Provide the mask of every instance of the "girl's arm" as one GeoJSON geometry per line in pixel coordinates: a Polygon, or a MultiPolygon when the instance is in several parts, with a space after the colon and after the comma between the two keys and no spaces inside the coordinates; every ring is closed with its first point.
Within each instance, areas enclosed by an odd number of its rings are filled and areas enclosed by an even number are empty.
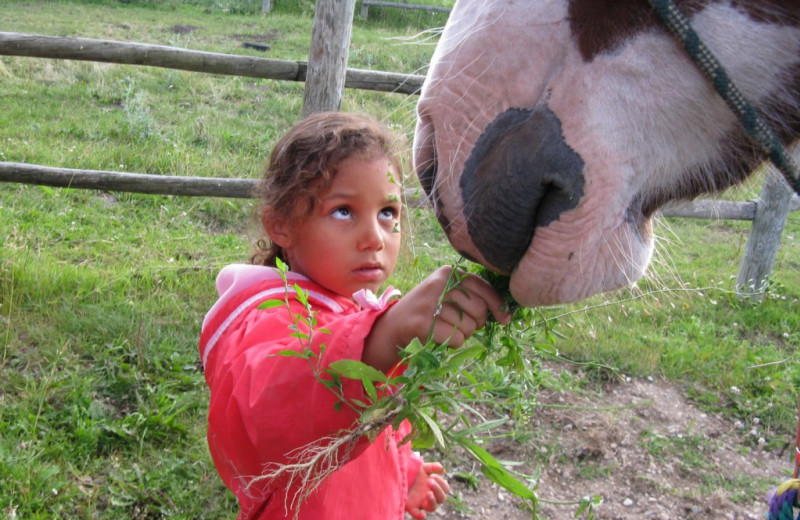
{"type": "MultiPolygon", "coordinates": [[[[307,360],[282,354],[286,350],[301,351],[301,341],[289,335],[292,322],[285,308],[253,311],[227,333],[216,348],[207,368],[211,394],[209,417],[209,443],[215,458],[225,462],[218,468],[228,483],[244,475],[260,475],[266,462],[283,464],[288,461],[287,454],[310,443],[352,427],[359,414],[345,406],[338,406],[335,395],[316,379],[307,360]]],[[[335,360],[361,358],[364,340],[380,312],[363,312],[340,317],[320,315],[320,325],[331,332],[313,334],[311,349],[319,354],[321,344],[325,345],[323,368],[335,360]]],[[[366,400],[361,381],[343,379],[343,389],[348,399],[366,400]]],[[[291,301],[292,313],[300,313],[305,309],[291,301]]],[[[363,444],[355,448],[357,452],[368,444],[365,438],[363,444]]]]}
{"type": "Polygon", "coordinates": [[[442,267],[428,277],[376,320],[366,340],[362,358],[363,362],[383,371],[387,371],[399,361],[398,349],[407,346],[415,337],[425,343],[430,332],[435,343],[446,343],[453,348],[459,348],[476,330],[483,328],[490,311],[499,322],[506,323],[510,320],[510,315],[504,308],[504,301],[488,282],[476,275],[466,273],[458,286],[445,294],[439,309],[439,302],[452,272],[452,267],[442,267]]]}

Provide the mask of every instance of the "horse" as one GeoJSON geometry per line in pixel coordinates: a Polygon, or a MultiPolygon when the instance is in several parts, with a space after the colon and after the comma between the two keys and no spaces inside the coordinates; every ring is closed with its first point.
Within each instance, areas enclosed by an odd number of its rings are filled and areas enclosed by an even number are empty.
{"type": "MultiPolygon", "coordinates": [[[[437,45],[418,102],[413,148],[415,170],[452,245],[465,257],[510,277],[510,294],[522,305],[535,306],[571,302],[632,284],[641,277],[653,254],[653,216],[665,203],[723,190],[744,181],[766,156],[749,138],[728,105],[654,13],[647,0],[457,0],[437,45]]],[[[800,0],[680,0],[675,3],[760,116],[786,146],[800,138],[800,0]]]]}

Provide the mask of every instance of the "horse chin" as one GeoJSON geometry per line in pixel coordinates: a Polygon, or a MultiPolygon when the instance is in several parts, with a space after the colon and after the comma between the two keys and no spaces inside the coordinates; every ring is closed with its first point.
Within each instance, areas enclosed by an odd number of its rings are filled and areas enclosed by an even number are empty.
{"type": "Polygon", "coordinates": [[[524,306],[537,307],[578,301],[596,294],[631,286],[643,275],[652,257],[653,248],[652,220],[648,218],[638,221],[626,216],[620,225],[596,235],[572,228],[569,224],[559,221],[537,230],[529,247],[512,272],[510,283],[510,291],[515,300],[524,306]]]}

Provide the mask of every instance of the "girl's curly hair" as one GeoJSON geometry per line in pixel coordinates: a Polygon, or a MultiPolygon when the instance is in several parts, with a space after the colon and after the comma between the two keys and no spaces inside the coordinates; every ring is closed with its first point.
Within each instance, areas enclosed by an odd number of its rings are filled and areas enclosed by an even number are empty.
{"type": "MultiPolygon", "coordinates": [[[[354,156],[365,160],[387,156],[391,168],[399,183],[402,170],[399,137],[369,115],[340,112],[322,112],[308,116],[293,126],[276,144],[272,151],[268,165],[255,193],[260,202],[258,206],[259,222],[266,209],[275,218],[282,218],[288,226],[311,214],[320,193],[329,186],[341,162],[354,156]]],[[[275,266],[275,258],[285,259],[282,248],[272,242],[264,231],[251,258],[251,264],[275,266]]]]}

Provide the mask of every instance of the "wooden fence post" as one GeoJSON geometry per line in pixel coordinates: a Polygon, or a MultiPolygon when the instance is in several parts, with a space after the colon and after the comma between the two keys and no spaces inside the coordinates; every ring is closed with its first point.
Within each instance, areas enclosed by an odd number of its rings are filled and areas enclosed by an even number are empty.
{"type": "MultiPolygon", "coordinates": [[[[736,290],[740,297],[758,301],[763,299],[766,280],[771,271],[780,243],[781,237],[791,205],[794,193],[774,166],[770,165],[758,200],[751,230],[748,238],[745,252],[736,281],[736,290]]],[[[796,146],[794,155],[797,156],[800,146],[796,146]]]]}
{"type": "Polygon", "coordinates": [[[302,113],[303,117],[316,112],[340,109],[344,88],[344,83],[356,0],[317,0],[312,35],[302,113]]]}
{"type": "Polygon", "coordinates": [[[271,8],[272,0],[262,0],[262,14],[267,13],[271,11],[271,8]]]}

